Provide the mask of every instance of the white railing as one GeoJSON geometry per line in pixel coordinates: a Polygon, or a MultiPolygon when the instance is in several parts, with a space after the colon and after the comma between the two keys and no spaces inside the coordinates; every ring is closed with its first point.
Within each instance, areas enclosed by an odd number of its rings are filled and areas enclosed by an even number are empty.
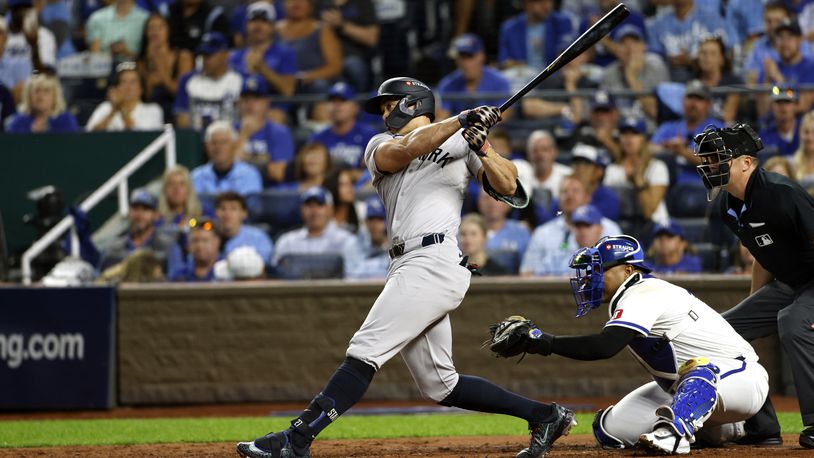
{"type": "MultiPolygon", "coordinates": [[[[172,125],[167,124],[163,132],[131,160],[81,203],[78,208],[84,212],[88,212],[115,190],[118,190],[118,204],[120,214],[126,216],[129,210],[128,187],[128,178],[159,152],[164,148],[165,154],[166,169],[176,165],[176,156],[175,133],[172,125]]],[[[31,285],[31,266],[33,259],[59,238],[67,231],[71,230],[71,253],[74,257],[79,255],[79,245],[72,216],[66,216],[24,252],[21,262],[23,284],[31,285]]]]}

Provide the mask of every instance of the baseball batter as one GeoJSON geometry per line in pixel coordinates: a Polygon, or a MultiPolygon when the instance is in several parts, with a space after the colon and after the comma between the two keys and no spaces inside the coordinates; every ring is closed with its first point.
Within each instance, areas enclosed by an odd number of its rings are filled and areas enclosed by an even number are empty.
{"type": "Polygon", "coordinates": [[[599,411],[593,423],[593,432],[598,443],[605,448],[628,448],[638,444],[666,454],[688,454],[698,434],[709,445],[720,445],[744,436],[743,421],[759,411],[768,394],[768,376],[751,345],[738,335],[722,316],[686,290],[650,275],[639,242],[633,237],[622,235],[602,238],[595,246],[577,250],[569,264],[577,272],[571,282],[578,309],[577,316],[582,316],[602,303],[608,303],[609,320],[600,334],[580,336],[556,336],[539,330],[529,322],[511,317],[497,327],[524,336],[513,348],[504,348],[497,353],[507,357],[525,351],[544,355],[555,354],[581,360],[594,360],[610,358],[626,347],[654,379],[630,393],[615,405],[599,411]]]}
{"type": "Polygon", "coordinates": [[[574,421],[573,412],[555,404],[544,404],[519,396],[478,377],[457,374],[452,359],[452,333],[448,314],[459,306],[469,286],[471,273],[458,249],[456,239],[465,189],[472,177],[477,177],[486,192],[494,197],[516,205],[525,205],[528,199],[518,182],[515,165],[496,154],[486,140],[489,128],[500,120],[500,111],[493,107],[480,107],[433,124],[436,98],[425,84],[412,78],[394,78],[384,82],[365,106],[366,111],[382,115],[389,132],[374,136],[367,146],[364,159],[386,208],[389,234],[392,238],[391,261],[385,285],[362,326],[352,338],[345,359],[324,388],[287,430],[268,434],[253,441],[238,443],[237,450],[242,457],[310,457],[310,443],[322,430],[360,400],[377,370],[399,352],[423,395],[443,405],[516,416],[529,421],[531,444],[519,453],[517,457],[542,457],[557,438],[568,433],[574,421]]]}

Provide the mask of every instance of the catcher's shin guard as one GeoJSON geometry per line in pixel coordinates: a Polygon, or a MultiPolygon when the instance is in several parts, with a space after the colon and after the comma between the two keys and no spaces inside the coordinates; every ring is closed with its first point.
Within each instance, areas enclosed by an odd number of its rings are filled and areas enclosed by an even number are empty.
{"type": "Polygon", "coordinates": [[[711,415],[718,402],[717,384],[719,380],[720,369],[705,358],[699,357],[687,361],[679,370],[680,379],[671,405],[659,407],[655,412],[659,418],[654,426],[654,430],[663,426],[667,426],[680,436],[684,437],[692,444],[695,440],[695,433],[711,415]]]}
{"type": "Polygon", "coordinates": [[[625,445],[622,441],[611,434],[605,429],[603,422],[607,414],[613,408],[613,404],[607,408],[599,410],[596,414],[592,424],[593,434],[598,444],[604,449],[624,449],[625,445]]]}

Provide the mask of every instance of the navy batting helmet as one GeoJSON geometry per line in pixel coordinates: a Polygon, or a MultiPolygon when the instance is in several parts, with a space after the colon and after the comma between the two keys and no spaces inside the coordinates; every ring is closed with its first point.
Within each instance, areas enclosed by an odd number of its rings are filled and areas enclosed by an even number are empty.
{"type": "Polygon", "coordinates": [[[397,131],[404,127],[410,120],[418,116],[425,115],[432,121],[435,115],[435,96],[427,85],[416,79],[405,77],[390,78],[382,83],[378,90],[377,95],[367,100],[364,107],[366,112],[373,114],[383,114],[381,103],[387,100],[401,100],[385,121],[386,126],[393,131],[397,131]]]}
{"type": "Polygon", "coordinates": [[[712,200],[714,189],[726,186],[729,182],[730,160],[743,155],[757,156],[757,152],[763,148],[763,144],[760,138],[748,124],[738,124],[732,127],[722,128],[708,127],[693,139],[696,144],[695,155],[702,160],[702,164],[697,166],[697,170],[708,192],[708,200],[712,200]]]}
{"type": "Polygon", "coordinates": [[[644,263],[644,254],[640,244],[635,238],[627,235],[602,237],[593,247],[582,248],[576,251],[569,262],[569,266],[577,271],[571,281],[571,285],[577,307],[577,317],[583,316],[600,305],[604,288],[604,272],[613,267],[623,264],[629,264],[648,274],[652,269],[644,263]]]}

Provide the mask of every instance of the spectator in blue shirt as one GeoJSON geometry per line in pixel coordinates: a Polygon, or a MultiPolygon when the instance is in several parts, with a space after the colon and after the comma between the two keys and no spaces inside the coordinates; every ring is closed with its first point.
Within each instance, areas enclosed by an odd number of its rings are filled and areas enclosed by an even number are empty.
{"type": "MultiPolygon", "coordinates": [[[[642,40],[646,41],[647,37],[645,31],[646,27],[644,18],[634,8],[630,8],[630,12],[629,16],[610,32],[608,36],[596,45],[596,51],[593,62],[600,66],[605,67],[617,60],[620,51],[619,46],[622,36],[619,32],[625,27],[628,30],[634,28],[642,31],[642,40]]],[[[587,16],[583,16],[579,29],[579,34],[583,33],[618,4],[619,0],[598,0],[596,7],[593,11],[587,12],[587,16]]]]}
{"type": "Polygon", "coordinates": [[[281,260],[288,255],[311,254],[336,254],[342,256],[344,268],[343,276],[348,274],[348,268],[358,263],[362,255],[357,238],[350,232],[341,228],[333,222],[333,199],[330,193],[326,189],[319,187],[312,187],[301,194],[301,210],[304,227],[284,233],[278,240],[277,248],[272,259],[272,265],[278,266],[281,260]]]}
{"type": "MultiPolygon", "coordinates": [[[[763,70],[764,62],[767,58],[776,61],[780,59],[774,46],[775,32],[776,27],[784,21],[793,18],[794,14],[784,2],[780,1],[769,1],[763,9],[763,35],[754,41],[743,65],[745,73],[744,78],[748,84],[756,84],[759,74],[763,70]]],[[[804,56],[811,57],[812,55],[811,47],[808,41],[803,41],[801,45],[801,51],[804,56]]]]}
{"type": "Polygon", "coordinates": [[[239,131],[238,152],[238,158],[257,167],[262,173],[268,183],[275,184],[284,181],[286,168],[293,159],[294,155],[294,142],[290,131],[287,126],[275,123],[268,119],[269,108],[268,87],[265,79],[257,75],[250,75],[244,78],[239,104],[240,119],[235,128],[239,131]]]}
{"type": "Polygon", "coordinates": [[[31,77],[26,84],[23,93],[23,99],[19,109],[19,113],[7,121],[7,132],[20,134],[35,133],[65,133],[76,132],[80,130],[75,117],[66,110],[66,105],[59,82],[56,77],[45,74],[38,74],[31,77]]]}
{"type": "Polygon", "coordinates": [[[160,217],[157,210],[158,200],[154,195],[143,189],[137,189],[132,192],[129,202],[127,232],[116,238],[106,249],[102,250],[102,255],[99,262],[101,271],[121,262],[135,251],[141,249],[149,251],[157,257],[163,266],[176,239],[169,232],[158,231],[156,225],[160,217]]]}
{"type": "Polygon", "coordinates": [[[510,90],[509,81],[498,71],[490,67],[485,66],[486,57],[481,39],[475,34],[466,34],[458,37],[452,44],[457,69],[443,78],[438,85],[438,94],[442,101],[439,113],[440,118],[449,117],[451,113],[457,113],[473,107],[484,105],[499,105],[503,99],[479,99],[454,101],[444,100],[445,96],[453,94],[457,95],[464,94],[475,95],[486,92],[509,94],[510,90]]]}
{"type": "Polygon", "coordinates": [[[331,164],[349,167],[359,171],[354,178],[358,177],[365,168],[362,159],[366,147],[371,137],[377,133],[374,129],[358,120],[359,106],[355,99],[356,94],[346,82],[338,82],[333,85],[328,93],[328,98],[330,102],[330,115],[331,125],[323,130],[315,133],[309,138],[309,142],[321,143],[327,147],[331,157],[331,164]]]}
{"type": "Polygon", "coordinates": [[[648,31],[649,49],[664,56],[671,70],[672,79],[678,81],[686,81],[690,74],[692,62],[692,55],[694,55],[701,40],[713,35],[717,35],[723,37],[728,49],[734,45],[731,38],[728,25],[722,17],[714,10],[707,8],[699,8],[694,0],[673,0],[673,10],[656,17],[650,25],[648,31]]]}
{"type": "Polygon", "coordinates": [[[620,212],[620,205],[619,198],[615,191],[603,185],[605,169],[612,161],[606,150],[585,144],[576,144],[572,151],[572,164],[573,174],[585,183],[591,196],[591,204],[599,210],[605,218],[618,220],[620,212]]]}
{"type": "Polygon", "coordinates": [[[189,225],[188,232],[186,237],[187,243],[186,250],[188,254],[188,259],[182,269],[174,272],[169,272],[168,280],[179,282],[209,282],[215,280],[214,267],[220,256],[221,238],[213,221],[208,219],[191,219],[189,225]]]}
{"type": "Polygon", "coordinates": [[[733,38],[733,43],[739,43],[744,46],[751,40],[760,36],[763,31],[763,12],[764,2],[756,2],[752,0],[728,0],[725,17],[731,31],[736,34],[733,38]]]}
{"type": "Polygon", "coordinates": [[[235,101],[238,99],[242,84],[242,76],[229,67],[228,43],[224,35],[216,32],[204,34],[196,53],[201,56],[202,64],[201,69],[188,72],[179,79],[173,110],[176,118],[176,126],[186,128],[191,127],[202,132],[213,120],[234,119],[235,101]]]}
{"type": "Polygon", "coordinates": [[[676,182],[697,182],[698,178],[696,167],[701,162],[694,154],[694,136],[702,132],[709,125],[721,128],[725,125],[719,120],[710,117],[711,105],[711,94],[707,86],[698,80],[693,80],[686,84],[683,100],[684,115],[682,119],[666,122],[661,124],[651,138],[651,144],[674,154],[677,168],[676,175],[676,182]]]}
{"type": "MultiPolygon", "coordinates": [[[[801,51],[802,32],[796,18],[784,21],[776,27],[774,43],[779,57],[779,60],[766,59],[762,70],[759,74],[758,83],[795,85],[796,86],[814,83],[814,58],[804,56],[801,51]]],[[[810,90],[805,93],[801,93],[797,108],[798,112],[806,112],[811,106],[812,98],[810,90]]]]}
{"type": "Polygon", "coordinates": [[[31,69],[30,64],[26,65],[20,65],[21,60],[19,57],[11,56],[6,52],[7,34],[8,34],[5,20],[0,20],[0,83],[6,86],[14,94],[15,101],[21,100],[23,88],[26,80],[31,74],[31,69]]]}
{"type": "Polygon", "coordinates": [[[294,74],[297,70],[296,55],[292,49],[274,39],[274,22],[276,18],[275,8],[268,3],[260,1],[249,5],[246,11],[247,26],[246,47],[232,52],[229,60],[231,68],[245,75],[250,74],[259,74],[267,81],[272,94],[290,95],[294,94],[295,84],[294,74]]]}
{"type": "Polygon", "coordinates": [[[378,196],[371,196],[365,202],[365,220],[357,236],[362,253],[362,259],[346,267],[345,278],[352,279],[382,279],[386,277],[389,269],[390,259],[388,251],[390,247],[390,242],[387,236],[386,213],[384,206],[378,196]]]}
{"type": "Polygon", "coordinates": [[[233,191],[243,195],[262,191],[262,177],[255,167],[237,159],[237,133],[229,121],[216,121],[207,128],[205,136],[205,145],[209,162],[195,168],[192,172],[192,182],[197,194],[214,194],[229,191],[233,191]]]}
{"type": "Polygon", "coordinates": [[[503,22],[500,27],[498,61],[501,67],[505,68],[522,65],[528,66],[539,71],[555,59],[557,55],[571,43],[573,35],[573,26],[571,21],[566,15],[555,10],[554,0],[524,0],[524,12],[503,22]]]}
{"type": "Polygon", "coordinates": [[[478,197],[477,207],[478,212],[482,215],[487,228],[486,250],[505,250],[518,252],[521,257],[525,251],[530,238],[530,231],[525,225],[514,219],[508,219],[508,215],[511,209],[508,205],[491,197],[486,192],[481,192],[478,197]]]}
{"type": "Polygon", "coordinates": [[[242,246],[249,246],[255,249],[263,259],[264,263],[268,265],[272,257],[273,249],[273,244],[267,233],[260,229],[251,226],[244,223],[248,216],[248,211],[245,200],[240,194],[233,192],[223,192],[217,196],[215,212],[220,233],[223,239],[223,256],[227,256],[235,249],[242,246]]]}
{"type": "Polygon", "coordinates": [[[797,92],[791,87],[781,87],[775,86],[772,90],[772,120],[770,125],[760,131],[759,135],[764,145],[764,151],[777,155],[792,156],[799,146],[799,120],[796,114],[796,104],[798,100],[797,92]]]}
{"type": "MultiPolygon", "coordinates": [[[[232,34],[232,41],[235,47],[239,48],[244,46],[246,38],[247,21],[247,11],[249,3],[250,4],[255,2],[250,1],[245,4],[234,6],[229,15],[229,23],[232,34]]],[[[275,17],[281,20],[284,16],[283,2],[278,1],[276,2],[265,0],[272,5],[275,11],[275,17]]]]}
{"type": "Polygon", "coordinates": [[[654,239],[651,247],[650,254],[654,261],[650,263],[654,272],[663,274],[678,273],[697,273],[702,271],[702,266],[701,259],[697,256],[688,252],[688,243],[684,237],[684,232],[682,227],[676,222],[670,222],[669,224],[656,226],[653,231],[654,239]]]}

